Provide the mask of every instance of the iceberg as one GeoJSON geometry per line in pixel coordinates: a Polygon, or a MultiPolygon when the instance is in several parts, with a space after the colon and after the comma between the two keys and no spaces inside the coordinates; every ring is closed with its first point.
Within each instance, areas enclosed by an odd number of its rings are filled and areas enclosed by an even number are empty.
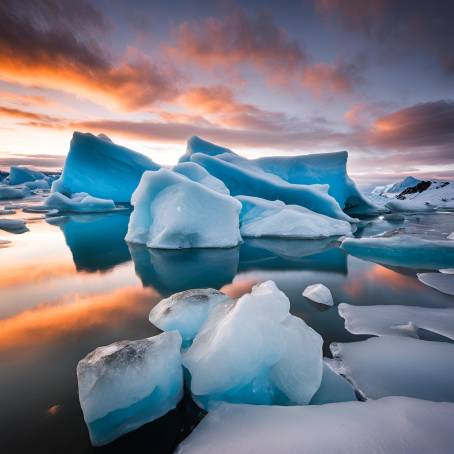
{"type": "Polygon", "coordinates": [[[334,303],[331,292],[327,287],[320,283],[307,286],[303,292],[303,296],[317,303],[329,306],[333,306],[334,303]]]}
{"type": "Polygon", "coordinates": [[[288,205],[278,200],[272,201],[250,196],[238,196],[236,197],[242,204],[242,209],[240,215],[240,228],[242,236],[255,238],[266,237],[276,237],[300,239],[318,239],[336,236],[351,235],[351,226],[348,222],[323,215],[297,205],[288,205]]]}
{"type": "Polygon", "coordinates": [[[87,193],[77,193],[67,196],[58,192],[54,192],[48,196],[45,202],[45,206],[50,209],[55,209],[61,212],[92,213],[106,212],[115,210],[115,203],[111,200],[96,198],[87,193]]]}
{"type": "Polygon", "coordinates": [[[441,268],[451,268],[454,264],[454,242],[447,240],[428,240],[406,236],[395,236],[391,237],[363,238],[359,239],[347,238],[341,243],[341,248],[350,254],[359,258],[391,266],[400,266],[409,268],[430,269],[437,270],[441,268]]]}
{"type": "Polygon", "coordinates": [[[301,319],[289,314],[290,302],[284,293],[280,291],[272,281],[267,281],[254,287],[251,293],[244,295],[233,305],[219,305],[213,310],[195,338],[191,346],[183,355],[183,364],[189,370],[191,378],[191,391],[196,402],[206,409],[211,409],[223,401],[241,403],[288,405],[299,405],[308,404],[321,384],[323,364],[322,355],[322,338],[301,319]]]}
{"type": "Polygon", "coordinates": [[[44,190],[49,190],[51,186],[48,180],[46,179],[36,179],[38,180],[29,181],[24,183],[24,187],[25,186],[31,190],[35,190],[39,189],[44,190]]]}
{"type": "Polygon", "coordinates": [[[220,193],[229,195],[230,193],[228,189],[222,181],[216,178],[211,175],[201,166],[193,162],[185,162],[175,165],[172,169],[173,171],[185,176],[193,181],[197,182],[210,188],[220,193]]]}
{"type": "Polygon", "coordinates": [[[26,221],[25,221],[21,219],[8,219],[0,218],[0,229],[13,233],[23,233],[27,231],[29,230],[26,226],[26,221]]]}
{"type": "Polygon", "coordinates": [[[241,240],[239,225],[239,213],[241,209],[241,203],[232,197],[217,192],[182,175],[165,169],[153,172],[145,172],[131,200],[134,210],[131,216],[126,237],[126,241],[133,243],[145,244],[151,248],[173,249],[186,248],[224,248],[237,246],[241,240]]]}
{"type": "Polygon", "coordinates": [[[234,303],[233,300],[223,293],[214,289],[208,288],[206,289],[196,289],[180,292],[162,300],[151,310],[149,317],[150,322],[163,331],[170,331],[175,330],[180,333],[184,341],[191,342],[207,319],[212,310],[219,304],[230,305],[234,303]]]}
{"type": "Polygon", "coordinates": [[[448,342],[426,341],[402,336],[388,335],[368,339],[364,341],[348,343],[333,343],[330,347],[333,357],[329,362],[336,372],[346,377],[364,398],[375,399],[387,396],[403,396],[412,397],[435,401],[454,401],[454,388],[453,384],[454,366],[454,344],[448,342]]]}
{"type": "Polygon", "coordinates": [[[31,182],[37,180],[45,180],[47,179],[46,175],[41,172],[24,167],[20,166],[11,166],[8,180],[10,185],[19,185],[27,182],[31,182]]]}
{"type": "Polygon", "coordinates": [[[447,273],[417,273],[417,279],[426,285],[431,287],[439,291],[450,295],[454,295],[454,275],[447,273]]]}
{"type": "Polygon", "coordinates": [[[345,321],[345,328],[353,334],[364,335],[375,335],[379,336],[390,335],[402,335],[406,336],[416,334],[418,328],[424,329],[448,338],[454,340],[454,308],[431,308],[395,305],[356,306],[344,303],[340,303],[338,307],[339,314],[345,321]],[[414,331],[406,332],[401,327],[406,326],[414,326],[414,331]]]}
{"type": "Polygon", "coordinates": [[[52,191],[68,194],[87,192],[93,196],[104,199],[111,199],[115,202],[130,202],[131,196],[138,184],[143,173],[148,170],[158,170],[160,167],[147,157],[124,147],[115,144],[101,137],[97,137],[89,133],[74,132],[69,151],[61,177],[52,184],[52,191]]]}
{"type": "Polygon", "coordinates": [[[11,187],[4,185],[0,185],[0,200],[22,199],[23,198],[28,196],[31,195],[29,188],[25,187],[11,187]]]}
{"type": "Polygon", "coordinates": [[[454,432],[451,427],[454,416],[454,404],[445,402],[441,403],[401,397],[387,397],[376,401],[360,402],[345,402],[314,406],[298,406],[290,407],[223,404],[208,414],[176,451],[177,454],[250,454],[254,453],[271,454],[324,454],[328,453],[345,454],[396,454],[400,453],[425,454],[431,453],[450,454],[454,443],[454,432]]]}
{"type": "Polygon", "coordinates": [[[80,404],[89,430],[91,442],[95,446],[105,445],[118,437],[162,416],[176,407],[183,395],[183,375],[180,350],[181,344],[181,337],[178,332],[167,332],[150,338],[133,341],[120,341],[107,346],[97,348],[78,363],[77,372],[80,404]]]}

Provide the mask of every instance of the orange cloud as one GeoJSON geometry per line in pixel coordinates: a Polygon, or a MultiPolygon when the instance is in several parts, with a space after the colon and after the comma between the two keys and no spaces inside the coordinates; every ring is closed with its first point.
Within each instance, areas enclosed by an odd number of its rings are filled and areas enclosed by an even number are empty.
{"type": "Polygon", "coordinates": [[[358,74],[358,68],[354,65],[348,65],[326,64],[322,63],[309,66],[304,70],[302,77],[302,85],[319,95],[324,93],[325,89],[333,93],[347,93],[353,91],[355,82],[359,81],[358,74]]]}
{"type": "Polygon", "coordinates": [[[60,119],[44,114],[26,111],[19,109],[0,106],[0,117],[4,117],[16,119],[27,120],[33,122],[37,122],[50,125],[49,126],[60,123],[60,119]]]}

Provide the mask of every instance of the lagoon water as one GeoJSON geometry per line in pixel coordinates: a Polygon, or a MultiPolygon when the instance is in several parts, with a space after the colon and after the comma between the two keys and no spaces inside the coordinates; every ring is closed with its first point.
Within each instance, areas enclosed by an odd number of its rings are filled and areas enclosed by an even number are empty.
{"type": "MultiPolygon", "coordinates": [[[[78,401],[76,371],[77,362],[94,348],[119,340],[149,337],[160,331],[148,322],[148,312],[163,297],[189,288],[214,287],[236,297],[248,291],[256,282],[271,279],[290,297],[293,314],[301,317],[324,337],[324,354],[329,356],[329,344],[334,341],[349,342],[367,338],[347,333],[336,306],[342,302],[357,305],[395,304],[436,308],[454,307],[454,298],[424,285],[416,277],[417,269],[391,268],[349,256],[333,240],[307,241],[265,239],[245,241],[239,248],[220,250],[198,250],[164,251],[129,245],[124,241],[129,217],[128,211],[101,215],[81,215],[47,218],[40,214],[24,213],[19,209],[14,217],[27,219],[28,232],[17,234],[0,231],[0,240],[7,240],[0,247],[0,449],[4,453],[47,452],[81,453],[93,451],[78,401]],[[335,307],[320,306],[301,296],[305,286],[320,282],[332,289],[335,307]]],[[[187,397],[174,411],[101,449],[106,452],[171,452],[188,434],[203,415],[187,397]]],[[[384,233],[401,232],[426,238],[444,238],[454,230],[454,213],[411,215],[402,224],[375,219],[356,234],[370,236],[384,233]]],[[[434,336],[423,332],[420,337],[433,340],[434,336]]]]}

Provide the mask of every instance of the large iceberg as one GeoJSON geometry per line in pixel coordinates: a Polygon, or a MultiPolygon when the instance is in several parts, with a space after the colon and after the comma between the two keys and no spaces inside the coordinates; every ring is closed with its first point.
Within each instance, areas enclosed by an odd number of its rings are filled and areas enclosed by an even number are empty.
{"type": "Polygon", "coordinates": [[[54,192],[46,199],[45,204],[46,207],[52,209],[56,209],[61,212],[93,213],[106,212],[115,210],[115,204],[112,200],[96,198],[86,193],[77,193],[67,196],[58,192],[54,192]]]}
{"type": "Polygon", "coordinates": [[[252,292],[243,296],[233,305],[219,305],[213,310],[195,338],[192,345],[183,355],[183,364],[189,370],[191,377],[191,390],[195,399],[201,406],[210,409],[221,401],[241,403],[288,405],[297,405],[308,404],[320,385],[322,377],[322,338],[301,319],[289,314],[290,302],[283,292],[278,289],[272,281],[267,281],[253,288],[252,292]]]}
{"type": "Polygon", "coordinates": [[[208,414],[185,441],[178,447],[177,454],[250,454],[254,453],[269,454],[325,454],[329,453],[344,454],[436,454],[451,454],[454,443],[454,432],[451,427],[454,416],[454,404],[445,402],[441,403],[401,397],[390,397],[374,401],[362,402],[346,402],[312,406],[298,406],[290,407],[241,405],[223,404],[208,414]]]}
{"type": "MultiPolygon", "coordinates": [[[[343,209],[350,210],[356,214],[364,213],[377,212],[379,208],[363,196],[354,183],[348,176],[346,169],[348,153],[344,151],[333,153],[302,155],[288,157],[284,156],[259,158],[254,160],[248,160],[239,156],[229,149],[213,144],[197,137],[192,137],[188,141],[186,154],[180,158],[180,161],[200,161],[193,155],[200,154],[218,158],[238,167],[252,171],[266,180],[266,176],[275,176],[274,182],[284,181],[292,185],[328,185],[328,193],[335,198],[343,209]]],[[[251,193],[243,192],[244,195],[251,195],[266,198],[270,198],[258,193],[251,193]]],[[[287,203],[295,203],[279,197],[275,197],[287,203]]],[[[244,178],[251,174],[243,174],[244,183],[248,183],[244,178]]]]}
{"type": "Polygon", "coordinates": [[[175,330],[180,333],[184,341],[192,341],[203,324],[204,324],[212,310],[219,304],[228,305],[233,304],[233,300],[223,293],[215,289],[208,288],[204,289],[196,289],[180,292],[162,300],[151,310],[149,317],[150,322],[165,332],[175,330]]]}
{"type": "Polygon", "coordinates": [[[131,216],[126,237],[127,242],[145,244],[149,247],[156,248],[170,249],[204,247],[233,247],[239,244],[241,240],[239,225],[239,213],[241,209],[241,203],[232,197],[213,190],[182,175],[165,169],[154,172],[145,172],[131,200],[134,210],[131,216]]]}
{"type": "Polygon", "coordinates": [[[349,222],[333,218],[320,214],[298,205],[288,205],[278,200],[272,201],[255,197],[245,196],[238,196],[237,198],[242,204],[242,209],[240,215],[240,229],[243,237],[276,237],[306,239],[317,239],[335,236],[351,235],[351,226],[349,222]]]}
{"type": "Polygon", "coordinates": [[[52,187],[53,191],[61,192],[66,194],[88,192],[93,196],[104,199],[111,199],[115,202],[130,202],[131,196],[138,184],[144,171],[149,170],[156,170],[160,167],[147,157],[122,146],[117,145],[102,137],[97,137],[89,133],[74,132],[69,151],[62,174],[59,180],[55,181],[52,187]]]}
{"type": "Polygon", "coordinates": [[[330,346],[334,359],[329,362],[335,371],[347,377],[359,393],[366,398],[375,399],[387,396],[402,396],[413,397],[435,401],[447,401],[454,402],[454,388],[453,384],[454,368],[454,344],[449,342],[427,341],[401,336],[388,335],[368,339],[364,341],[345,343],[334,343],[330,346]]]}
{"type": "Polygon", "coordinates": [[[96,446],[107,444],[118,437],[162,416],[177,405],[183,394],[183,374],[180,351],[182,341],[179,332],[167,332],[150,338],[134,341],[120,341],[104,347],[97,348],[78,363],[77,372],[80,402],[89,431],[92,444],[96,446]]]}
{"type": "Polygon", "coordinates": [[[19,185],[24,183],[33,181],[38,180],[45,180],[47,179],[46,175],[41,172],[25,167],[21,166],[11,166],[9,175],[8,180],[9,180],[9,184],[14,185],[19,185]]]}

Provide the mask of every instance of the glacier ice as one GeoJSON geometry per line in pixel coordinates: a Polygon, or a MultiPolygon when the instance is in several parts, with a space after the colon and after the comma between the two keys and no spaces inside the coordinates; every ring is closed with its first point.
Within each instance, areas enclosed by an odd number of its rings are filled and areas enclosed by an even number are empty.
{"type": "Polygon", "coordinates": [[[317,303],[322,304],[329,306],[333,306],[334,303],[331,292],[327,287],[320,283],[307,286],[303,292],[303,296],[317,303]]]}
{"type": "Polygon", "coordinates": [[[250,454],[254,453],[269,454],[325,454],[329,453],[344,454],[401,454],[405,453],[420,454],[436,453],[441,454],[451,454],[454,441],[454,432],[451,427],[454,416],[454,404],[443,402],[431,402],[423,400],[401,397],[388,397],[382,399],[364,402],[344,402],[313,406],[296,406],[290,407],[223,404],[208,414],[176,451],[177,454],[250,454]]]}
{"type": "Polygon", "coordinates": [[[131,200],[134,210],[131,216],[126,237],[127,242],[144,244],[152,248],[175,249],[181,248],[210,247],[220,248],[225,247],[233,247],[239,244],[241,240],[239,225],[239,213],[241,209],[241,203],[234,198],[217,192],[182,175],[165,169],[153,172],[145,172],[131,200]]]}
{"type": "Polygon", "coordinates": [[[219,305],[213,310],[195,338],[192,345],[183,355],[183,364],[189,370],[191,377],[191,390],[196,402],[209,410],[222,401],[241,403],[290,405],[308,404],[320,385],[322,377],[322,338],[301,319],[289,314],[290,302],[284,293],[280,291],[272,281],[268,281],[254,287],[251,293],[244,295],[233,305],[219,305]]]}
{"type": "Polygon", "coordinates": [[[148,338],[134,341],[120,341],[94,350],[78,363],[77,370],[79,397],[85,420],[88,426],[92,444],[96,446],[107,444],[120,436],[162,416],[177,406],[183,394],[183,375],[180,350],[182,340],[178,332],[172,331],[148,338]]]}
{"type": "Polygon", "coordinates": [[[333,236],[351,235],[351,226],[348,222],[330,217],[317,213],[298,205],[288,205],[278,200],[272,201],[255,197],[247,196],[238,196],[236,197],[242,204],[242,209],[240,215],[240,229],[243,237],[276,237],[306,239],[318,239],[333,236]]]}
{"type": "Polygon", "coordinates": [[[233,304],[233,300],[223,293],[217,290],[209,288],[188,290],[174,294],[169,297],[162,300],[152,309],[149,315],[150,322],[165,332],[175,330],[180,333],[184,341],[192,341],[201,327],[207,319],[212,310],[219,304],[227,305],[233,304]]]}
{"type": "Polygon", "coordinates": [[[385,335],[413,335],[417,334],[417,329],[420,328],[430,331],[454,340],[454,308],[433,308],[393,305],[356,306],[344,303],[340,303],[338,307],[339,314],[345,321],[345,328],[350,332],[354,334],[366,334],[382,336],[385,335]],[[404,326],[413,326],[414,330],[406,332],[400,328],[404,326]]]}
{"type": "Polygon", "coordinates": [[[418,273],[417,276],[419,281],[420,281],[426,285],[431,287],[439,291],[450,295],[454,295],[454,275],[447,273],[418,273]]]}
{"type": "Polygon", "coordinates": [[[199,165],[193,162],[184,162],[176,165],[172,168],[173,171],[185,176],[194,181],[204,185],[218,192],[229,195],[230,193],[224,183],[220,180],[209,174],[206,169],[199,165]]]}
{"type": "Polygon", "coordinates": [[[25,167],[21,166],[11,166],[9,175],[8,179],[10,185],[19,185],[24,183],[33,181],[38,180],[45,180],[47,179],[46,175],[41,172],[25,167]]]}
{"type": "Polygon", "coordinates": [[[68,196],[58,192],[52,192],[45,202],[45,207],[52,209],[56,209],[61,212],[95,213],[106,212],[115,210],[115,203],[111,200],[94,197],[87,193],[75,193],[68,196]]]}
{"type": "Polygon", "coordinates": [[[131,196],[137,186],[144,171],[149,170],[156,170],[160,167],[147,157],[124,147],[115,144],[103,138],[97,137],[89,133],[74,132],[69,151],[61,177],[53,183],[52,190],[66,194],[88,192],[93,196],[104,199],[111,199],[115,202],[130,202],[131,196]]]}
{"type": "Polygon", "coordinates": [[[31,193],[29,188],[25,187],[12,187],[5,185],[1,185],[0,183],[0,200],[19,199],[29,196],[31,193]]]}
{"type": "Polygon", "coordinates": [[[454,401],[454,388],[453,384],[454,368],[454,344],[449,342],[426,341],[403,336],[388,335],[379,337],[374,337],[363,341],[347,343],[334,343],[330,345],[334,360],[328,361],[335,371],[345,376],[365,398],[376,399],[387,396],[402,396],[413,397],[435,401],[454,401]]]}
{"type": "Polygon", "coordinates": [[[342,242],[341,247],[350,254],[359,258],[391,266],[399,266],[411,268],[430,269],[451,268],[454,263],[454,242],[447,240],[429,240],[407,236],[396,236],[392,237],[362,238],[358,239],[348,238],[342,242]]]}

